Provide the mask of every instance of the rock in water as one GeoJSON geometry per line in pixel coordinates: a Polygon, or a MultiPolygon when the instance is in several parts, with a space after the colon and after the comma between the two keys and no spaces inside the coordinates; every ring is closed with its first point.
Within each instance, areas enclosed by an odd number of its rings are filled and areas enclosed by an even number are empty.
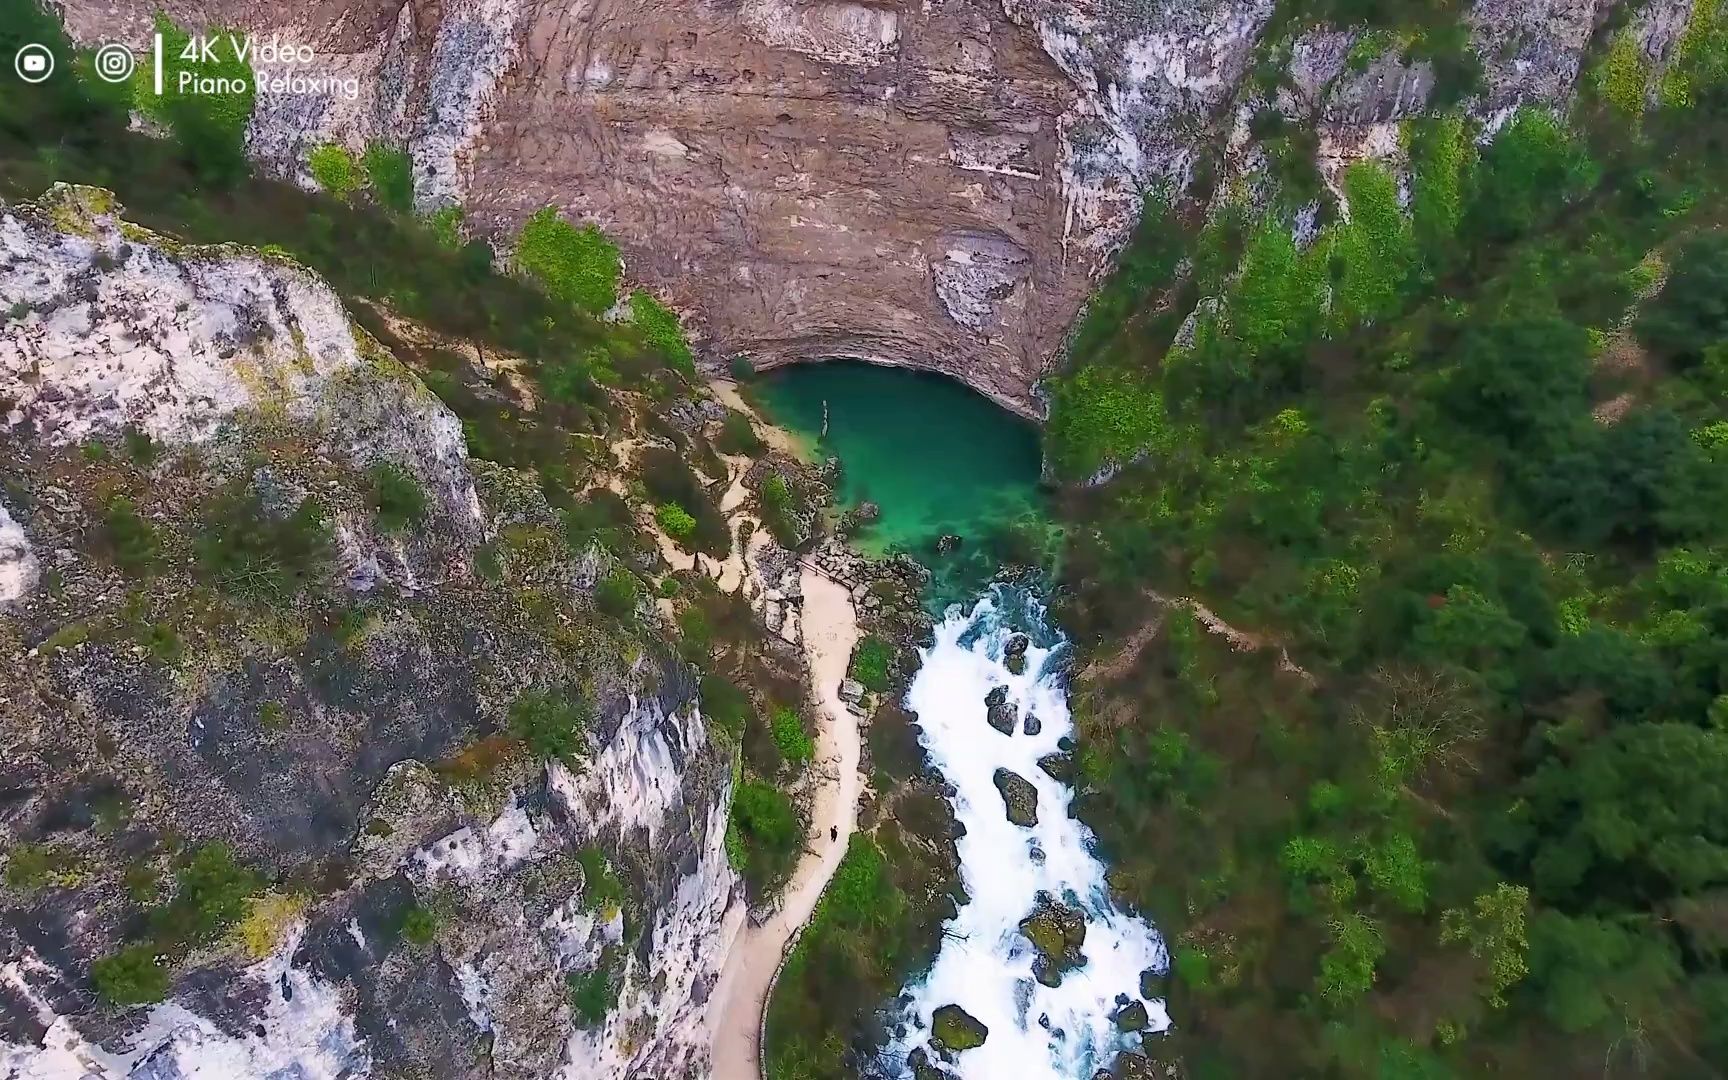
{"type": "Polygon", "coordinates": [[[1025,671],[1026,653],[1029,646],[1029,638],[1024,634],[1017,634],[1012,636],[1007,643],[1004,650],[1004,665],[1012,674],[1019,675],[1025,671]]]}
{"type": "Polygon", "coordinates": [[[1144,1030],[1149,1022],[1148,1012],[1143,1002],[1134,1001],[1122,1007],[1114,1015],[1113,1019],[1118,1029],[1127,1032],[1144,1030]]]}
{"type": "Polygon", "coordinates": [[[1041,733],[1042,723],[1040,719],[1034,714],[1028,713],[1024,719],[1022,727],[1024,734],[1031,736],[1035,736],[1041,733]]]}
{"type": "Polygon", "coordinates": [[[1012,735],[1019,719],[1018,706],[1007,701],[1008,690],[1007,686],[998,686],[989,691],[984,699],[987,709],[987,721],[989,725],[1005,735],[1012,735]]]}
{"type": "Polygon", "coordinates": [[[956,534],[942,534],[938,539],[936,545],[936,553],[943,555],[950,554],[958,550],[963,544],[962,538],[956,534]]]}
{"type": "Polygon", "coordinates": [[[1084,912],[1057,901],[1041,893],[1040,903],[1028,917],[1020,923],[1020,930],[1032,943],[1038,954],[1034,964],[1034,975],[1040,983],[1053,988],[1061,985],[1062,973],[1084,964],[1085,958],[1081,951],[1086,935],[1086,922],[1084,912]]]}
{"type": "Polygon", "coordinates": [[[1075,776],[1075,766],[1073,758],[1069,755],[1057,753],[1046,755],[1038,759],[1039,768],[1054,779],[1065,784],[1072,784],[1075,776]]]}
{"type": "Polygon", "coordinates": [[[993,781],[1004,799],[1008,819],[1017,825],[1028,828],[1037,825],[1037,791],[1031,782],[1006,768],[998,768],[993,775],[993,781]]]}
{"type": "Polygon", "coordinates": [[[975,1048],[984,1044],[988,1036],[988,1028],[956,1004],[948,1004],[933,1010],[931,1042],[940,1051],[953,1053],[975,1048]]]}

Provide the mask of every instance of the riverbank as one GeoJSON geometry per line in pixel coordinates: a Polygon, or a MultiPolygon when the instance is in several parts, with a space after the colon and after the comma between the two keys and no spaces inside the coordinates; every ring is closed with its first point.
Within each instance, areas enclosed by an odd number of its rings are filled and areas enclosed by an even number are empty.
{"type": "Polygon", "coordinates": [[[711,1002],[710,1021],[714,1033],[713,1074],[716,1080],[760,1080],[762,1016],[786,951],[807,922],[845,852],[857,822],[861,751],[859,724],[839,694],[859,631],[848,589],[807,566],[801,572],[803,644],[820,710],[814,766],[819,771],[812,791],[805,848],[773,914],[760,924],[747,922],[733,946],[711,1002]]]}

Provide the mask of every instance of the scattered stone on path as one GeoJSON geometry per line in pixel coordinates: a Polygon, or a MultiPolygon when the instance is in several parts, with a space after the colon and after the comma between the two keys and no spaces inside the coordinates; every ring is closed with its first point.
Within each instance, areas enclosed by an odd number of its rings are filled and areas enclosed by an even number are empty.
{"type": "Polygon", "coordinates": [[[989,691],[984,699],[987,709],[987,721],[989,725],[1005,735],[1012,735],[1019,719],[1018,706],[1007,701],[1008,689],[1005,685],[996,687],[989,691]]]}
{"type": "Polygon", "coordinates": [[[1037,790],[1031,782],[1006,768],[998,768],[993,775],[993,781],[1004,799],[1008,820],[1019,826],[1029,828],[1037,825],[1037,790]]]}
{"type": "Polygon", "coordinates": [[[988,1028],[956,1004],[948,1004],[938,1008],[933,1012],[931,1042],[939,1051],[958,1052],[975,1048],[984,1044],[988,1035],[988,1028]]]}
{"type": "Polygon", "coordinates": [[[856,704],[862,700],[866,691],[865,687],[857,681],[851,678],[844,678],[839,687],[838,694],[841,700],[849,704],[856,704]]]}
{"type": "Polygon", "coordinates": [[[1004,665],[1012,674],[1019,675],[1024,672],[1026,663],[1026,653],[1029,646],[1029,638],[1024,634],[1015,633],[1008,641],[1004,650],[1004,665]]]}
{"type": "Polygon", "coordinates": [[[1019,923],[1021,932],[1032,944],[1038,955],[1033,964],[1034,977],[1045,986],[1053,988],[1060,986],[1063,972],[1084,964],[1085,958],[1081,951],[1085,940],[1087,927],[1084,912],[1055,900],[1046,893],[1041,893],[1033,913],[1019,923]]]}

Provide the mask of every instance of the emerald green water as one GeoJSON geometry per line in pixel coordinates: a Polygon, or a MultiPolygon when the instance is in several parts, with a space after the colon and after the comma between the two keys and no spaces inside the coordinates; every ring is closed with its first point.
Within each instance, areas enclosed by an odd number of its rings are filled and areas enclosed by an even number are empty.
{"type": "Polygon", "coordinates": [[[812,441],[821,455],[838,457],[844,469],[838,499],[844,509],[868,500],[881,507],[880,521],[853,535],[853,545],[870,555],[907,551],[937,573],[937,595],[952,598],[992,576],[1003,563],[1043,564],[1051,550],[1050,524],[1038,490],[1041,456],[1036,428],[956,382],[936,375],[851,361],[830,361],[782,368],[758,379],[754,388],[774,421],[812,441]],[[947,532],[962,537],[961,549],[945,558],[934,551],[937,539],[947,532]],[[822,437],[824,402],[827,408],[827,435],[822,437]]]}

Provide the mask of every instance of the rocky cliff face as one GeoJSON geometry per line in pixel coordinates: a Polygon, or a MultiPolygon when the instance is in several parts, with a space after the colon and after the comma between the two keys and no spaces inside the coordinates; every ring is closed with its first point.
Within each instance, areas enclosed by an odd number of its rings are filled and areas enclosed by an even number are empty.
{"type": "Polygon", "coordinates": [[[732,755],[710,739],[688,674],[650,634],[595,615],[590,593],[611,556],[538,542],[558,525],[534,478],[468,458],[457,418],[348,317],[322,281],[287,258],[230,248],[189,248],[124,222],[106,192],[60,187],[39,203],[0,210],[0,683],[0,1075],[33,1078],[298,1076],[699,1077],[707,1071],[703,1006],[743,912],[723,847],[732,755]],[[523,693],[569,689],[588,704],[583,747],[567,764],[535,757],[507,736],[523,693]],[[113,981],[98,996],[92,966],[133,946],[164,981],[135,1008],[116,1007],[113,981]],[[417,487],[425,501],[411,528],[388,528],[376,511],[381,468],[417,487]],[[322,545],[283,539],[290,523],[319,522],[322,545]]]}
{"type": "MultiPolygon", "coordinates": [[[[305,150],[316,142],[391,139],[411,148],[421,204],[464,203],[475,225],[501,238],[543,204],[598,223],[625,247],[628,273],[676,300],[706,336],[712,356],[746,352],[761,366],[840,355],[943,370],[1024,414],[1040,411],[1033,389],[1094,281],[1135,220],[1144,190],[1185,182],[1210,145],[1229,145],[1227,167],[1251,176],[1266,163],[1254,155],[1246,120],[1267,104],[1316,127],[1327,171],[1362,154],[1396,155],[1396,122],[1426,110],[1437,79],[1429,61],[1402,61],[1394,48],[1365,65],[1350,62],[1363,32],[1321,29],[1268,35],[1274,0],[575,0],[375,0],[261,5],[253,0],[177,0],[167,10],[190,24],[236,26],[314,47],[314,71],[355,77],[359,94],[261,95],[251,132],[252,152],[282,174],[304,179],[305,150]],[[1285,85],[1270,96],[1249,73],[1270,63],[1285,85]]],[[[1491,124],[1521,103],[1558,103],[1572,92],[1584,50],[1616,0],[1477,0],[1464,17],[1484,77],[1465,107],[1491,124]]],[[[154,4],[66,2],[67,26],[80,38],[142,38],[154,4]]],[[[1635,15],[1641,44],[1659,64],[1690,12],[1690,0],[1652,0],[1635,15]]]]}

